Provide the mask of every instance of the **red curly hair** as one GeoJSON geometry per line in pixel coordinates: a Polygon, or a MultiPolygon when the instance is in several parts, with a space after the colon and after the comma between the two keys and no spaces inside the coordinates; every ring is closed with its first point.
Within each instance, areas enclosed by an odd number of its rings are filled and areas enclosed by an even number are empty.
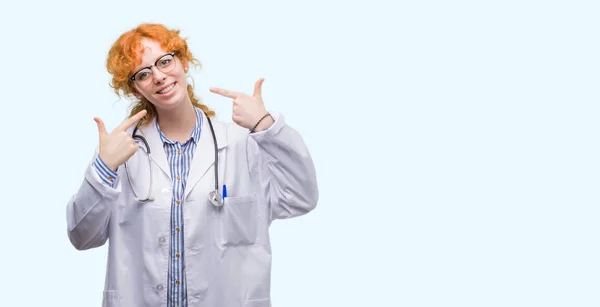
{"type": "MultiPolygon", "coordinates": [[[[188,48],[186,40],[179,35],[180,31],[175,29],[169,29],[161,24],[140,24],[135,28],[122,34],[113,44],[109,51],[106,64],[107,71],[113,76],[110,85],[118,96],[126,96],[130,98],[139,98],[139,100],[134,102],[130,113],[130,117],[145,109],[147,113],[143,120],[141,121],[141,125],[145,125],[157,116],[157,111],[153,104],[144,97],[138,94],[130,80],[133,69],[142,62],[138,52],[142,46],[141,42],[144,38],[153,40],[159,43],[164,50],[177,51],[177,56],[182,63],[187,63],[201,67],[200,62],[193,56],[188,48]]],[[[203,110],[208,116],[213,117],[216,113],[211,110],[205,105],[201,104],[200,101],[194,94],[192,85],[188,84],[187,89],[188,94],[193,105],[203,110]]]]}

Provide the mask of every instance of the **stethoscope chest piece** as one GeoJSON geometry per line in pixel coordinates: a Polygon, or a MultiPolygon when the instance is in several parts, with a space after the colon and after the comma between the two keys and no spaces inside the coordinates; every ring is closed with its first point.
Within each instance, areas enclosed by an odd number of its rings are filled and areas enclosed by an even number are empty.
{"type": "Polygon", "coordinates": [[[223,203],[223,199],[218,192],[213,190],[209,194],[209,201],[216,207],[222,207],[224,202],[223,203]]]}

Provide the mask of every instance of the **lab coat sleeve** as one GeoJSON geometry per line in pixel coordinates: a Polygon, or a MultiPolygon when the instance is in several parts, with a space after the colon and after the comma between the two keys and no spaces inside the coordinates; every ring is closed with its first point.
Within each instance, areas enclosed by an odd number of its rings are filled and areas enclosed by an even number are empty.
{"type": "Polygon", "coordinates": [[[108,240],[108,228],[111,212],[111,206],[118,198],[120,191],[120,185],[117,183],[114,188],[104,183],[93,163],[96,162],[97,151],[93,159],[89,164],[85,172],[83,181],[77,191],[70,199],[67,204],[66,212],[68,231],[68,236],[73,246],[79,250],[85,250],[101,246],[108,240]]]}
{"type": "Polygon", "coordinates": [[[253,155],[259,159],[258,175],[260,183],[267,192],[267,197],[271,215],[269,220],[290,218],[306,214],[316,207],[318,199],[318,190],[315,167],[311,156],[300,134],[294,129],[286,124],[282,115],[273,113],[274,123],[266,130],[250,134],[250,139],[254,141],[258,152],[253,155]]]}

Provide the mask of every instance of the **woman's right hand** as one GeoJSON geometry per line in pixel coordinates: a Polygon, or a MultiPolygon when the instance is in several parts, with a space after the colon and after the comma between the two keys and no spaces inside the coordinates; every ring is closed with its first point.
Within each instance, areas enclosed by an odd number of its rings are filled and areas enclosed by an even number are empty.
{"type": "Polygon", "coordinates": [[[94,120],[97,123],[99,135],[99,156],[107,166],[116,171],[118,167],[130,158],[136,152],[138,148],[130,134],[125,131],[135,124],[146,115],[146,110],[142,110],[130,118],[114,129],[111,133],[107,133],[104,123],[100,118],[95,117],[94,120]]]}

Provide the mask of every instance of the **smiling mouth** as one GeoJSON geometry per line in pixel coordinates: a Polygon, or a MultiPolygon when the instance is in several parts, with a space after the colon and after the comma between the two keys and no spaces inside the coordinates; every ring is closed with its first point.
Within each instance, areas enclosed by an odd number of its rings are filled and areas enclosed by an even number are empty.
{"type": "Polygon", "coordinates": [[[176,82],[174,82],[174,83],[163,89],[157,92],[159,94],[164,94],[168,92],[173,89],[176,84],[176,82]]]}

